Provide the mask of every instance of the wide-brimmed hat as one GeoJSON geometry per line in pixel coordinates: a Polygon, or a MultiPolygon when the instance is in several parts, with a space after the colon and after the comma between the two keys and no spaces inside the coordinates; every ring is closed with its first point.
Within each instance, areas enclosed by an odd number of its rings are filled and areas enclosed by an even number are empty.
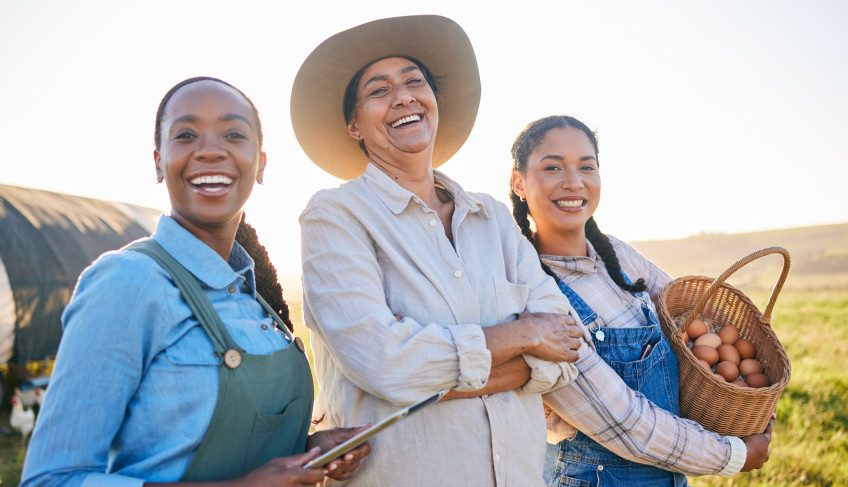
{"type": "Polygon", "coordinates": [[[377,60],[393,56],[414,58],[424,64],[436,78],[439,90],[437,98],[439,123],[432,161],[433,168],[441,165],[459,150],[471,132],[477,115],[481,92],[479,73],[475,54],[469,38],[457,23],[445,17],[433,15],[422,15],[382,19],[366,23],[332,36],[316,47],[303,63],[294,81],[290,105],[293,128],[298,142],[313,162],[329,173],[342,179],[353,179],[362,174],[369,160],[360,148],[358,142],[349,136],[343,114],[343,99],[348,83],[360,69],[377,60]]]}

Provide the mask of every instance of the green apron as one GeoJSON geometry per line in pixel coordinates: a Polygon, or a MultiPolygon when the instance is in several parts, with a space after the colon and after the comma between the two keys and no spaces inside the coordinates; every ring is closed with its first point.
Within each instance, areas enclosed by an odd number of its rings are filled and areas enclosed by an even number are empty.
{"type": "Polygon", "coordinates": [[[277,315],[257,293],[257,298],[278,327],[291,341],[287,347],[268,355],[249,355],[234,341],[195,278],[152,238],[132,243],[126,248],[144,253],[152,258],[170,273],[175,283],[214,345],[216,357],[221,358],[219,369],[219,388],[216,406],[207,431],[193,458],[182,477],[181,481],[217,481],[238,478],[275,458],[304,453],[311,416],[314,390],[309,366],[300,337],[293,337],[277,315]]]}

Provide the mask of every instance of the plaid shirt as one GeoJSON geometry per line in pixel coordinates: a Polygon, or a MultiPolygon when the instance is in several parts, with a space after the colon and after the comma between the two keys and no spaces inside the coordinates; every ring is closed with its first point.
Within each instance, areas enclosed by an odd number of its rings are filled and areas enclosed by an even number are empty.
{"type": "MultiPolygon", "coordinates": [[[[641,394],[630,389],[597,354],[583,347],[577,366],[580,374],[574,383],[545,396],[545,404],[556,413],[548,417],[549,434],[548,441],[554,443],[573,436],[579,430],[623,458],[694,476],[713,474],[728,476],[738,473],[744,464],[748,452],[740,438],[723,436],[705,430],[696,422],[680,418],[654,405],[641,394]]],[[[598,314],[597,321],[588,326],[622,327],[646,324],[640,299],[621,289],[611,279],[602,260],[587,240],[589,257],[541,256],[542,260],[598,314]]],[[[669,276],[627,244],[610,237],[624,272],[633,281],[643,277],[653,300],[670,280],[669,276]]]]}

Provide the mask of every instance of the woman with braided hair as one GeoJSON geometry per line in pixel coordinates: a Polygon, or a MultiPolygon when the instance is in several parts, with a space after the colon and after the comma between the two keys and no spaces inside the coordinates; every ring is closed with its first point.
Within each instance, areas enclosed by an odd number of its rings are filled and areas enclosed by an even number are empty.
{"type": "Polygon", "coordinates": [[[726,476],[760,467],[767,459],[773,420],[764,433],[743,438],[725,437],[706,431],[696,423],[678,417],[678,361],[661,331],[652,301],[671,278],[625,242],[601,233],[592,215],[600,202],[601,183],[596,133],[574,117],[550,116],[531,123],[519,134],[512,147],[513,165],[510,196],[513,204],[513,215],[522,232],[537,248],[543,269],[553,277],[590,332],[597,354],[582,355],[576,364],[581,375],[575,383],[545,396],[545,404],[550,408],[545,473],[548,485],[604,485],[686,486],[686,475],[716,474],[726,476]],[[598,356],[621,377],[600,375],[598,356]]]}
{"type": "Polygon", "coordinates": [[[161,216],[152,236],[101,256],[82,273],[62,319],[64,329],[49,389],[28,450],[22,486],[77,485],[141,486],[150,483],[235,486],[312,486],[326,477],[348,480],[371,447],[366,443],[324,468],[303,468],[310,460],[359,432],[360,428],[335,429],[309,435],[314,386],[302,341],[291,334],[292,326],[275,270],[251,226],[245,224],[243,208],[256,183],[262,183],[266,159],[259,116],[253,103],[240,90],[217,78],[197,77],[175,84],[162,99],[156,116],[154,162],[158,181],[166,184],[171,204],[170,214],[161,216]]]}

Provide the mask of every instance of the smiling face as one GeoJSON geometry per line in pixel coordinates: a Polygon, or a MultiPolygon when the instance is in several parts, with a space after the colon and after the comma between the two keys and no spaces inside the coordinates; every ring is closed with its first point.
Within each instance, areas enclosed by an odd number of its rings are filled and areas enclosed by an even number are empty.
{"type": "Polygon", "coordinates": [[[599,204],[601,183],[595,150],[587,135],[582,130],[571,127],[558,127],[548,131],[535,149],[528,155],[525,172],[513,172],[512,188],[517,195],[526,199],[530,214],[535,224],[536,230],[534,237],[541,253],[557,253],[545,249],[554,249],[553,243],[572,242],[585,242],[585,223],[593,214],[599,204]]]}
{"type": "Polygon", "coordinates": [[[154,154],[157,176],[164,177],[168,190],[172,207],[171,216],[196,236],[204,240],[202,235],[224,228],[235,233],[244,205],[252,191],[254,182],[261,182],[265,164],[265,155],[261,151],[258,127],[258,117],[251,105],[240,93],[228,86],[214,81],[200,81],[180,87],[167,102],[160,124],[160,147],[154,154]]]}
{"type": "Polygon", "coordinates": [[[356,90],[356,109],[348,125],[348,132],[351,137],[363,141],[372,160],[393,162],[410,155],[431,156],[438,126],[438,112],[435,95],[420,68],[407,58],[393,57],[375,61],[364,70],[356,90]]]}

